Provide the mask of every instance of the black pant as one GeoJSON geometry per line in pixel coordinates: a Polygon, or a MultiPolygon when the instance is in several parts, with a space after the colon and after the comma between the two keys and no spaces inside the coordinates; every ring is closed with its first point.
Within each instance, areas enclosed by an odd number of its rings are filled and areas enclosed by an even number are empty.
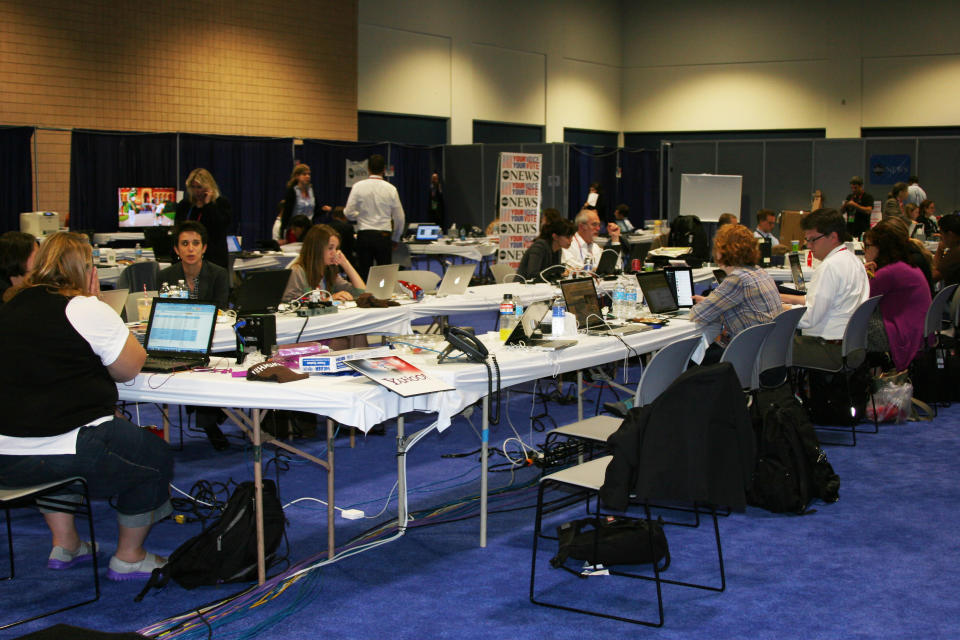
{"type": "Polygon", "coordinates": [[[391,233],[387,231],[363,230],[357,232],[356,242],[357,262],[358,272],[365,282],[368,277],[370,267],[374,264],[385,265],[392,263],[392,246],[391,233]]]}

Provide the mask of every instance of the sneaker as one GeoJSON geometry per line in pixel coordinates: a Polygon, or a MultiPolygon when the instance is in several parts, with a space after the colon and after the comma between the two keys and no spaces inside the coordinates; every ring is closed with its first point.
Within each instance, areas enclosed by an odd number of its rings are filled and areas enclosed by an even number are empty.
{"type": "Polygon", "coordinates": [[[107,578],[115,581],[142,580],[148,579],[151,575],[153,570],[164,566],[168,560],[149,552],[147,552],[145,558],[139,562],[131,563],[120,560],[115,556],[111,557],[107,574],[107,578]]]}
{"type": "Polygon", "coordinates": [[[54,546],[48,558],[47,568],[55,570],[63,570],[71,568],[76,565],[84,562],[91,561],[95,552],[98,551],[98,545],[94,548],[89,541],[81,541],[77,551],[71,552],[60,546],[54,546]]]}

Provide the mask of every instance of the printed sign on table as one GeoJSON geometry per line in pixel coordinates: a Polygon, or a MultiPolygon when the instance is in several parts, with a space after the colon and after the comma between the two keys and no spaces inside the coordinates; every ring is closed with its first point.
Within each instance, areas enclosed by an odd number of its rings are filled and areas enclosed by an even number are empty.
{"type": "Polygon", "coordinates": [[[500,153],[500,177],[499,228],[495,231],[500,237],[499,262],[508,264],[514,268],[518,266],[522,255],[539,233],[542,175],[542,154],[500,153]]]}

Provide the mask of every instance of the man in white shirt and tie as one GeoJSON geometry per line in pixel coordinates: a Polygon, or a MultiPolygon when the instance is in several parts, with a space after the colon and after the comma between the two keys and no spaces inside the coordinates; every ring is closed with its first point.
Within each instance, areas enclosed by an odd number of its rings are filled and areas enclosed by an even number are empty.
{"type": "Polygon", "coordinates": [[[396,187],[384,180],[385,161],[382,155],[374,154],[368,160],[369,177],[354,184],[350,192],[344,211],[345,217],[351,221],[356,221],[356,239],[357,269],[363,280],[367,279],[370,267],[374,264],[383,265],[392,263],[392,251],[395,244],[399,242],[405,227],[405,216],[396,187]]]}
{"type": "MultiPolygon", "coordinates": [[[[562,251],[562,262],[572,271],[582,271],[588,262],[590,266],[589,270],[595,270],[599,262],[603,249],[594,241],[601,230],[601,224],[596,210],[583,209],[579,212],[574,221],[578,229],[571,242],[570,246],[562,251]]],[[[607,227],[611,246],[619,251],[620,239],[620,227],[615,223],[609,223],[607,227]]]]}

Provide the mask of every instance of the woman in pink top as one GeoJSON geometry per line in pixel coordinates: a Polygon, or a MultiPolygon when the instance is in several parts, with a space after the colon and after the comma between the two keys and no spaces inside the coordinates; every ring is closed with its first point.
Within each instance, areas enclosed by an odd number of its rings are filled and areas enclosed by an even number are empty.
{"type": "Polygon", "coordinates": [[[870,296],[884,295],[879,307],[888,339],[890,355],[897,370],[905,370],[923,346],[924,341],[923,330],[926,313],[931,303],[931,294],[922,271],[908,263],[910,246],[901,226],[883,220],[865,233],[864,244],[865,259],[868,273],[872,273],[870,296]]]}

